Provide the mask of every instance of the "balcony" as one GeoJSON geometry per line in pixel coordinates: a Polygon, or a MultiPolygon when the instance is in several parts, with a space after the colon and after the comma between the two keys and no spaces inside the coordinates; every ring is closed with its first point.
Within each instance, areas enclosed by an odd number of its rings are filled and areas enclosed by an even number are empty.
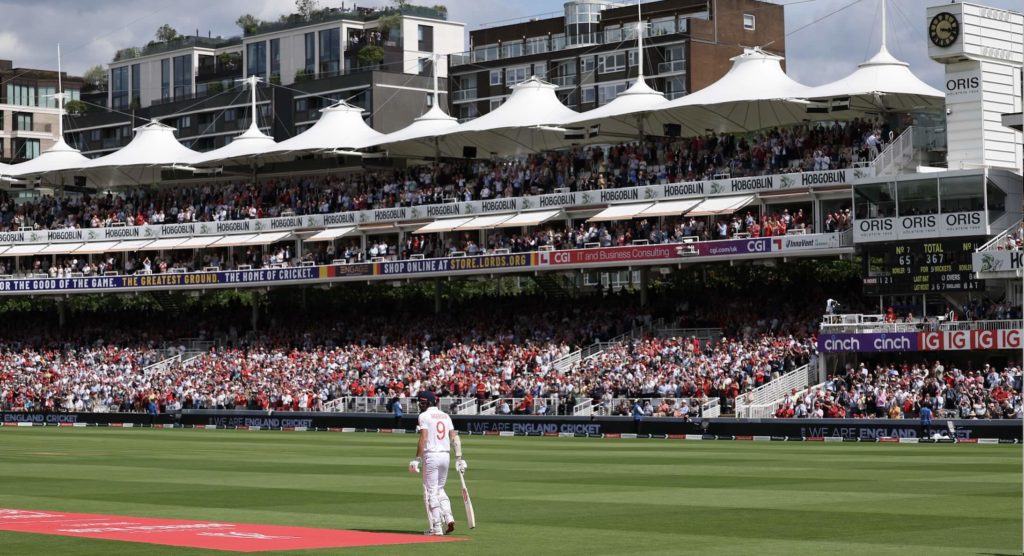
{"type": "Polygon", "coordinates": [[[686,60],[675,60],[673,61],[659,63],[657,67],[657,74],[662,75],[662,74],[681,73],[686,71],[686,60]]]}
{"type": "Polygon", "coordinates": [[[564,88],[575,87],[577,83],[577,77],[574,75],[568,75],[564,76],[551,77],[550,82],[560,88],[564,88]]]}
{"type": "Polygon", "coordinates": [[[16,125],[11,134],[12,137],[18,137],[19,135],[32,134],[53,134],[53,124],[47,123],[41,123],[35,122],[30,125],[24,126],[20,126],[16,125]]]}
{"type": "Polygon", "coordinates": [[[460,90],[454,91],[452,97],[454,102],[464,101],[468,100],[472,100],[477,98],[477,89],[464,89],[460,90]]]}

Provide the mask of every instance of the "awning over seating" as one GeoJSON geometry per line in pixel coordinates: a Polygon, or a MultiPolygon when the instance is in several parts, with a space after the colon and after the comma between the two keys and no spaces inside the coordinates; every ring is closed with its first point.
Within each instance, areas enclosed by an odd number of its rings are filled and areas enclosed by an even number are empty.
{"type": "Polygon", "coordinates": [[[305,242],[332,241],[353,232],[356,228],[353,226],[349,227],[333,228],[324,230],[304,240],[305,242]]]}
{"type": "Polygon", "coordinates": [[[549,220],[560,214],[561,210],[551,210],[549,211],[538,211],[521,213],[495,226],[497,228],[513,227],[532,226],[540,224],[549,220]]]}
{"type": "Polygon", "coordinates": [[[106,250],[106,252],[125,252],[141,250],[153,242],[153,240],[130,240],[128,241],[121,241],[116,245],[106,250]]]}
{"type": "Polygon", "coordinates": [[[25,256],[34,255],[40,252],[43,247],[42,245],[34,244],[29,244],[25,245],[16,245],[4,252],[3,256],[25,256]]]}
{"type": "Polygon", "coordinates": [[[224,236],[211,245],[217,247],[229,247],[246,245],[248,241],[253,239],[259,234],[241,234],[237,235],[232,235],[224,236]]]}
{"type": "Polygon", "coordinates": [[[85,245],[84,243],[58,243],[54,244],[51,244],[44,247],[38,252],[41,254],[69,254],[74,252],[79,248],[85,245]]]}
{"type": "Polygon", "coordinates": [[[157,240],[148,245],[146,249],[157,250],[172,249],[185,242],[187,238],[167,238],[157,240]]]}
{"type": "Polygon", "coordinates": [[[630,219],[637,216],[646,209],[651,207],[653,203],[633,203],[635,204],[617,205],[610,206],[588,220],[588,222],[621,220],[624,219],[630,219]]]}
{"type": "Polygon", "coordinates": [[[284,240],[291,236],[291,232],[276,232],[274,233],[268,233],[258,234],[244,242],[244,245],[267,245],[284,240]]]}
{"type": "Polygon", "coordinates": [[[109,251],[119,243],[118,241],[104,241],[102,242],[96,242],[86,243],[75,251],[75,254],[101,254],[109,251]]]}
{"type": "Polygon", "coordinates": [[[187,239],[183,242],[175,246],[174,249],[194,249],[208,246],[224,238],[226,236],[203,236],[199,237],[195,237],[187,239]]]}
{"type": "Polygon", "coordinates": [[[642,212],[640,216],[648,217],[661,216],[671,216],[680,215],[688,211],[701,203],[701,199],[688,199],[686,200],[681,200],[660,202],[655,204],[642,212]]]}
{"type": "Polygon", "coordinates": [[[472,216],[463,218],[454,218],[438,220],[427,224],[417,229],[414,233],[435,233],[451,231],[473,220],[472,216]]]}
{"type": "Polygon", "coordinates": [[[688,212],[687,216],[706,216],[724,214],[731,214],[743,208],[755,200],[753,195],[717,197],[705,200],[688,212]]]}
{"type": "Polygon", "coordinates": [[[502,223],[515,216],[512,214],[500,214],[496,215],[480,216],[470,220],[469,222],[458,227],[458,230],[473,230],[488,229],[497,227],[502,223]]]}

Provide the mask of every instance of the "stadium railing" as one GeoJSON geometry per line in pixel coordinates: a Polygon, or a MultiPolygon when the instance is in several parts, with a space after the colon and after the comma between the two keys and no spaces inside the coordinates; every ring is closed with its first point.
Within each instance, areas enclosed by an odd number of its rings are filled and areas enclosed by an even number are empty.
{"type": "Polygon", "coordinates": [[[658,328],[654,334],[658,339],[678,338],[682,338],[686,339],[693,338],[704,341],[718,341],[723,335],[721,328],[658,328]]]}
{"type": "Polygon", "coordinates": [[[815,378],[817,370],[810,365],[804,365],[791,372],[786,374],[736,398],[736,418],[760,418],[753,415],[762,413],[766,407],[773,406],[772,413],[778,406],[779,400],[789,396],[793,389],[801,390],[807,388],[815,378]]]}
{"type": "Polygon", "coordinates": [[[826,315],[821,324],[821,334],[849,332],[873,333],[882,332],[921,332],[991,330],[1019,329],[1024,327],[1024,320],[1018,319],[1007,320],[951,321],[946,320],[901,322],[890,323],[884,322],[885,315],[826,315]]]}
{"type": "Polygon", "coordinates": [[[588,398],[575,405],[573,409],[573,416],[594,416],[594,405],[593,400],[588,398]]]}
{"type": "Polygon", "coordinates": [[[1006,250],[1007,245],[1006,240],[1007,236],[1017,232],[1024,224],[1024,220],[1019,221],[1000,233],[975,250],[976,252],[980,252],[998,250],[1006,250]]]}

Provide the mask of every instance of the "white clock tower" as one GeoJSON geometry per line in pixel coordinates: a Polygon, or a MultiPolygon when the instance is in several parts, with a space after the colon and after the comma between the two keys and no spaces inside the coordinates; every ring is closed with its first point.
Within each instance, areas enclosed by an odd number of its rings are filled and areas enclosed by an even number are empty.
{"type": "Polygon", "coordinates": [[[1022,111],[1022,69],[1024,65],[1024,14],[966,3],[935,5],[927,9],[928,54],[931,58],[945,65],[945,84],[947,122],[948,166],[950,170],[986,166],[1011,169],[1020,172],[1024,155],[1022,132],[1003,126],[1001,119],[1003,114],[1022,111]]]}

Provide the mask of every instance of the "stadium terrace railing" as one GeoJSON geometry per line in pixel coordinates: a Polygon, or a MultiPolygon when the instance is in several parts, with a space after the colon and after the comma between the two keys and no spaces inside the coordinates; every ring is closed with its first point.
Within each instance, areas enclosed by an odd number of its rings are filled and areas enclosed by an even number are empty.
{"type": "Polygon", "coordinates": [[[894,140],[869,164],[874,176],[887,175],[899,173],[908,164],[912,162],[914,155],[913,126],[910,126],[894,140]]]}
{"type": "Polygon", "coordinates": [[[791,372],[786,374],[736,398],[736,418],[754,418],[751,413],[756,411],[752,408],[763,408],[777,402],[780,398],[787,396],[795,389],[805,389],[815,379],[816,369],[811,365],[804,365],[791,372]]]}
{"type": "Polygon", "coordinates": [[[477,415],[477,399],[468,399],[460,403],[455,404],[452,409],[452,413],[458,415],[477,415]]]}
{"type": "Polygon", "coordinates": [[[721,411],[720,400],[717,398],[707,400],[704,404],[701,405],[701,410],[700,415],[704,418],[715,418],[720,417],[721,411]]]}
{"type": "MultiPolygon", "coordinates": [[[[814,390],[825,388],[825,383],[820,383],[805,387],[794,394],[784,396],[770,403],[753,405],[746,408],[746,414],[744,417],[752,419],[761,419],[772,418],[777,410],[790,400],[804,397],[807,393],[814,390]]],[[[736,417],[740,417],[739,412],[736,417]]]]}
{"type": "MultiPolygon", "coordinates": [[[[593,416],[632,415],[632,409],[635,398],[625,398],[617,397],[601,401],[595,404],[590,398],[575,406],[577,410],[574,415],[593,416]]],[[[655,415],[659,406],[664,402],[668,402],[671,408],[670,413],[686,404],[688,417],[696,417],[704,414],[702,409],[706,404],[701,404],[699,398],[668,398],[656,397],[654,398],[640,398],[643,403],[650,401],[652,413],[645,416],[649,418],[683,418],[672,415],[655,415]]]]}
{"type": "Polygon", "coordinates": [[[821,330],[822,334],[831,333],[856,332],[863,333],[894,332],[918,332],[992,330],[1021,329],[1024,325],[1024,320],[1018,319],[999,320],[959,321],[948,321],[943,317],[939,317],[934,321],[915,320],[911,322],[885,322],[885,315],[845,314],[843,315],[825,315],[821,324],[821,330]]]}
{"type": "Polygon", "coordinates": [[[147,366],[143,368],[143,376],[149,376],[154,373],[162,372],[174,365],[182,362],[182,355],[179,353],[147,366]]]}
{"type": "Polygon", "coordinates": [[[1006,245],[1006,238],[1024,227],[1024,219],[1014,224],[979,247],[974,252],[978,252],[1007,250],[1006,245]]]}
{"type": "Polygon", "coordinates": [[[573,416],[591,416],[595,415],[595,407],[592,399],[588,398],[579,403],[574,406],[573,411],[573,416]]]}
{"type": "Polygon", "coordinates": [[[693,338],[704,341],[716,341],[723,337],[723,331],[719,328],[660,328],[655,331],[655,336],[660,339],[679,338],[688,339],[693,338]]]}

